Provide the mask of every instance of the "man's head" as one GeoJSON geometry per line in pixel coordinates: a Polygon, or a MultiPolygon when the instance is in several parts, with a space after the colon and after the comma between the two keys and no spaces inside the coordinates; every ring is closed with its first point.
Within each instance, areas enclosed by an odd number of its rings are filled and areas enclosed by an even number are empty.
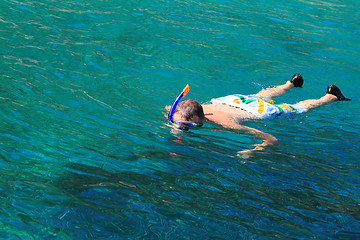
{"type": "Polygon", "coordinates": [[[197,102],[191,99],[187,100],[186,100],[178,104],[178,106],[176,108],[175,112],[179,113],[183,120],[197,123],[201,123],[201,124],[205,121],[205,117],[202,106],[197,102]]]}

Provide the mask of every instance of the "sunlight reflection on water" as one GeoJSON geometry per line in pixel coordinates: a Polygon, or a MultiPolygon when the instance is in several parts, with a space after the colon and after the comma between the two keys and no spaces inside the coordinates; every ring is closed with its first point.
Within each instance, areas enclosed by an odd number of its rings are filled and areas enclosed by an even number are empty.
{"type": "Polygon", "coordinates": [[[357,86],[354,81],[360,72],[353,63],[358,60],[358,7],[350,0],[343,3],[300,1],[285,3],[271,1],[251,2],[216,1],[128,2],[97,1],[80,3],[69,0],[60,2],[46,1],[15,2],[3,1],[0,5],[3,10],[1,33],[2,83],[0,88],[1,116],[0,149],[2,179],[0,183],[2,212],[0,218],[5,227],[0,230],[0,237],[81,239],[108,238],[154,239],[183,237],[188,239],[301,238],[353,238],[360,233],[358,212],[359,204],[359,144],[357,86]],[[266,87],[282,83],[299,71],[305,77],[305,86],[281,97],[276,101],[293,103],[308,98],[317,98],[323,95],[329,82],[337,84],[354,101],[337,103],[311,111],[290,120],[248,121],[243,124],[273,134],[279,140],[278,144],[247,159],[239,159],[235,154],[260,141],[254,137],[229,131],[219,131],[220,127],[209,124],[194,132],[173,132],[166,124],[163,107],[171,103],[178,92],[188,82],[192,88],[188,96],[204,103],[213,97],[236,93],[252,94],[266,87]]]}

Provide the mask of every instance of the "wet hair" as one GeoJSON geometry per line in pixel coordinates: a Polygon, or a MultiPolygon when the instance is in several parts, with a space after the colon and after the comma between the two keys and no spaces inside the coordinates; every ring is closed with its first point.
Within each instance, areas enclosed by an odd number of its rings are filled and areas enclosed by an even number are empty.
{"type": "Polygon", "coordinates": [[[204,119],[205,117],[201,104],[191,99],[189,99],[182,102],[180,102],[176,109],[176,112],[179,112],[182,116],[186,118],[187,121],[190,121],[192,117],[197,116],[201,119],[204,119]]]}

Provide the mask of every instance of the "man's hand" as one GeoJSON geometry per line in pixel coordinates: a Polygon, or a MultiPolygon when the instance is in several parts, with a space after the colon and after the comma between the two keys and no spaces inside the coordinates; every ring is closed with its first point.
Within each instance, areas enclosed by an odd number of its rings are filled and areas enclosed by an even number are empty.
{"type": "Polygon", "coordinates": [[[261,144],[254,144],[255,148],[247,150],[239,151],[237,155],[243,158],[249,158],[253,153],[257,151],[261,151],[265,150],[266,147],[270,145],[274,145],[277,141],[277,139],[273,136],[271,134],[265,133],[257,129],[245,126],[235,123],[230,120],[226,121],[217,124],[223,125],[222,126],[224,127],[239,130],[244,131],[259,138],[263,141],[261,144]]]}
{"type": "Polygon", "coordinates": [[[273,145],[275,143],[273,142],[269,143],[265,143],[266,141],[266,140],[261,144],[254,144],[255,148],[251,149],[243,150],[244,151],[239,151],[237,155],[238,156],[244,159],[246,159],[252,156],[255,152],[260,151],[266,150],[265,149],[265,147],[269,145],[273,145]]]}

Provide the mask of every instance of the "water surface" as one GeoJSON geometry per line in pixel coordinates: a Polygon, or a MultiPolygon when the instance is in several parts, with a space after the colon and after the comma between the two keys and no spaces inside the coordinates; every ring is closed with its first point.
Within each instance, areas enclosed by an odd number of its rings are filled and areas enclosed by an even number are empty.
{"type": "Polygon", "coordinates": [[[309,0],[285,1],[115,1],[24,1],[5,0],[0,3],[1,102],[0,161],[1,169],[0,192],[1,204],[0,237],[11,239],[312,239],[355,239],[360,237],[359,205],[360,201],[359,181],[360,171],[359,130],[358,69],[360,33],[360,4],[356,1],[313,1],[309,0]],[[290,120],[247,121],[243,124],[274,135],[279,143],[246,159],[238,158],[236,152],[247,149],[260,141],[253,136],[224,130],[208,123],[201,130],[188,132],[173,131],[167,124],[163,107],[170,104],[186,84],[190,84],[191,90],[188,96],[200,102],[233,93],[251,94],[270,86],[283,83],[298,71],[305,79],[304,88],[294,89],[275,101],[292,103],[322,96],[330,83],[337,84],[352,101],[335,103],[306,113],[290,120]]]}

